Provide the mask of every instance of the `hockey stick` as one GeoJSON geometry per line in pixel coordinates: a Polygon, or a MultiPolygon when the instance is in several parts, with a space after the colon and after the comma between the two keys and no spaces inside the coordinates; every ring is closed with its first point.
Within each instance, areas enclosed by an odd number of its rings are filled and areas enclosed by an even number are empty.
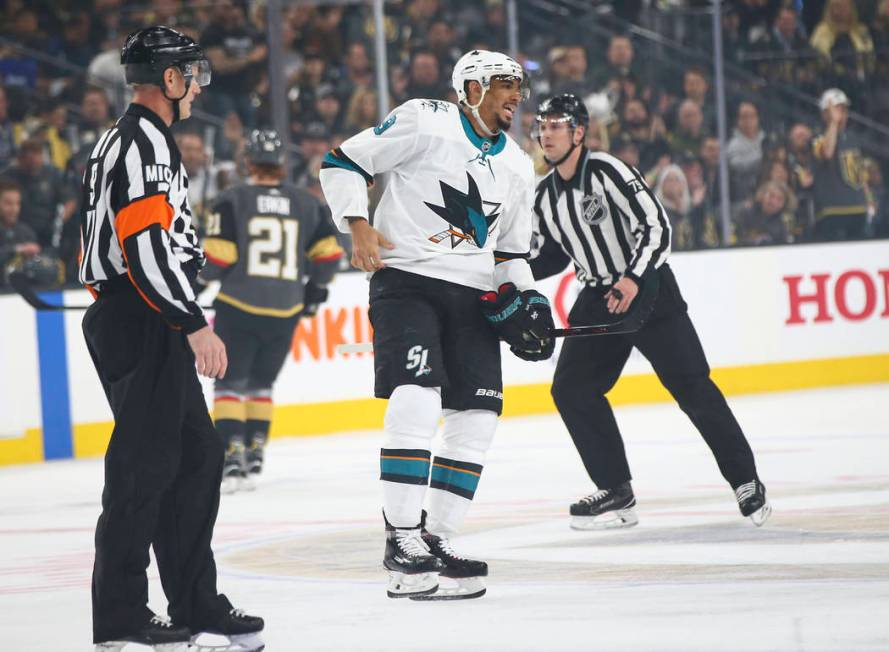
{"type": "Polygon", "coordinates": [[[642,324],[637,320],[629,316],[625,318],[617,321],[607,323],[569,327],[560,329],[558,328],[554,329],[550,332],[553,337],[578,337],[613,334],[621,334],[630,333],[638,331],[642,324]]]}
{"type": "MultiPolygon", "coordinates": [[[[637,321],[626,318],[615,322],[554,329],[550,331],[551,337],[579,337],[612,334],[630,333],[638,330],[641,326],[637,321]]],[[[373,342],[359,342],[340,344],[335,347],[335,351],[339,354],[360,353],[374,352],[373,342]]]]}
{"type": "MultiPolygon", "coordinates": [[[[89,308],[89,305],[76,305],[52,304],[43,300],[31,284],[27,277],[21,271],[14,271],[8,275],[7,280],[10,286],[24,300],[34,309],[40,311],[46,311],[85,310],[89,308]]],[[[201,309],[213,309],[213,306],[201,305],[201,309]]]]}
{"type": "MultiPolygon", "coordinates": [[[[626,318],[609,323],[588,325],[554,329],[550,331],[551,337],[579,337],[612,334],[630,333],[639,330],[641,324],[635,319],[626,318]]],[[[340,344],[335,347],[335,351],[339,354],[360,353],[368,353],[374,350],[372,342],[350,343],[340,344]]]]}
{"type": "MultiPolygon", "coordinates": [[[[615,320],[603,323],[552,329],[550,333],[552,337],[580,337],[615,334],[626,334],[638,331],[645,323],[653,311],[659,288],[659,278],[657,273],[648,273],[645,277],[639,293],[627,313],[615,320]]],[[[340,354],[373,352],[373,346],[371,342],[341,344],[336,346],[335,351],[340,354]]]]}
{"type": "MultiPolygon", "coordinates": [[[[550,333],[552,337],[581,337],[614,334],[623,334],[635,332],[640,329],[648,315],[641,316],[641,312],[629,315],[622,319],[608,323],[587,325],[553,329],[550,333]]],[[[372,342],[361,342],[336,345],[335,350],[338,354],[358,353],[366,353],[374,351],[372,342]]]]}
{"type": "Polygon", "coordinates": [[[72,306],[60,304],[52,304],[45,301],[39,296],[25,275],[19,271],[14,271],[8,275],[7,280],[11,288],[33,308],[40,311],[82,310],[88,309],[88,306],[72,306]]]}
{"type": "MultiPolygon", "coordinates": [[[[552,337],[576,337],[615,334],[627,334],[640,330],[653,312],[659,288],[659,278],[657,273],[651,273],[646,276],[639,293],[631,305],[630,310],[618,319],[600,324],[585,325],[552,330],[552,337]]],[[[611,291],[616,294],[616,298],[621,299],[620,292],[615,289],[611,291]]]]}
{"type": "Polygon", "coordinates": [[[335,347],[335,351],[339,354],[360,353],[368,353],[373,351],[373,342],[359,342],[357,343],[348,343],[340,344],[335,347]]]}

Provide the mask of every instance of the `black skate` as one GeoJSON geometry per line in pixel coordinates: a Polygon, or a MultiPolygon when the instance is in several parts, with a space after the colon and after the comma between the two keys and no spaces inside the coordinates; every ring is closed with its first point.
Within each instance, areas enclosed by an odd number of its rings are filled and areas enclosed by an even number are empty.
{"type": "Polygon", "coordinates": [[[413,528],[396,528],[389,523],[384,514],[386,533],[386,544],[383,564],[389,573],[389,581],[387,595],[391,598],[413,597],[432,594],[437,591],[439,582],[438,575],[444,565],[435,555],[431,554],[423,540],[419,524],[413,528]]]}
{"type": "Polygon", "coordinates": [[[584,497],[569,507],[572,520],[570,525],[573,529],[584,530],[615,529],[632,527],[638,523],[638,518],[633,509],[636,503],[630,482],[625,482],[613,488],[601,490],[584,497]]]}
{"type": "Polygon", "coordinates": [[[192,646],[188,652],[261,652],[265,646],[259,635],[264,628],[264,622],[262,618],[248,615],[240,609],[231,608],[219,621],[201,628],[191,639],[192,646]]]}
{"type": "Polygon", "coordinates": [[[426,513],[423,512],[421,536],[429,551],[434,555],[444,564],[444,568],[440,571],[440,578],[446,578],[454,580],[453,586],[440,585],[438,590],[434,594],[411,597],[415,600],[448,600],[471,599],[481,597],[487,592],[482,578],[487,576],[488,572],[487,562],[463,558],[455,553],[446,537],[434,535],[424,529],[426,513]]]}
{"type": "Polygon", "coordinates": [[[146,625],[132,635],[111,641],[96,643],[95,652],[121,652],[125,646],[132,643],[152,647],[155,652],[186,652],[192,632],[186,627],[174,626],[170,620],[153,614],[146,625]]]}
{"type": "Polygon", "coordinates": [[[769,517],[772,510],[770,505],[767,500],[765,486],[758,480],[755,479],[736,487],[735,492],[739,508],[743,516],[749,517],[754,524],[758,527],[762,526],[769,517]]]}
{"type": "Polygon", "coordinates": [[[230,494],[235,492],[244,487],[247,474],[246,472],[247,468],[245,446],[243,439],[239,437],[233,437],[225,454],[221,488],[221,493],[226,494],[230,494]]]}

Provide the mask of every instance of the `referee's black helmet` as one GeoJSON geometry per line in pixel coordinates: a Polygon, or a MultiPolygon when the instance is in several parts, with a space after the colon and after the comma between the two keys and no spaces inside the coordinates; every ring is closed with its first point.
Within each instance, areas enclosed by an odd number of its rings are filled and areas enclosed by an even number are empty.
{"type": "Polygon", "coordinates": [[[564,118],[570,121],[572,128],[579,126],[588,127],[589,121],[589,114],[585,104],[580,98],[573,94],[569,93],[565,93],[546,99],[539,105],[536,118],[539,123],[549,118],[564,118]]]}
{"type": "Polygon", "coordinates": [[[246,157],[251,163],[265,165],[283,165],[284,161],[284,157],[283,144],[277,132],[273,129],[254,129],[250,134],[247,141],[245,149],[246,157]]]}
{"type": "Polygon", "coordinates": [[[181,71],[186,81],[186,89],[192,79],[200,86],[207,86],[210,82],[211,76],[210,65],[201,47],[191,38],[180,32],[164,26],[153,26],[135,31],[128,36],[122,48],[120,62],[125,68],[125,76],[127,84],[153,84],[164,87],[163,74],[167,68],[176,67],[181,71]]]}

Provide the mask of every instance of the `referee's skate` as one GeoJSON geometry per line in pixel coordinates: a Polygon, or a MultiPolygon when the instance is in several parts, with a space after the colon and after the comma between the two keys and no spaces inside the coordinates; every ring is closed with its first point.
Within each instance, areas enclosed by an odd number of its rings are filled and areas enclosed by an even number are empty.
{"type": "Polygon", "coordinates": [[[191,638],[191,645],[188,649],[189,652],[260,652],[265,649],[265,645],[260,636],[264,628],[264,620],[260,617],[248,615],[242,609],[232,608],[213,622],[205,624],[196,629],[191,638]]]}
{"type": "Polygon", "coordinates": [[[739,486],[735,490],[736,497],[738,502],[739,508],[743,516],[748,517],[757,527],[761,527],[770,516],[772,509],[766,497],[766,493],[765,486],[759,480],[752,480],[739,486]]]}
{"type": "Polygon", "coordinates": [[[132,650],[149,648],[157,652],[187,652],[190,634],[189,628],[174,625],[171,621],[155,614],[151,614],[144,626],[128,635],[119,636],[114,639],[97,643],[95,647],[95,652],[121,652],[125,649],[132,650]]]}
{"type": "Polygon", "coordinates": [[[628,528],[638,524],[638,518],[633,509],[636,503],[632,488],[628,481],[613,488],[600,490],[582,498],[570,506],[570,512],[572,519],[570,524],[571,528],[579,530],[595,530],[628,528]]]}

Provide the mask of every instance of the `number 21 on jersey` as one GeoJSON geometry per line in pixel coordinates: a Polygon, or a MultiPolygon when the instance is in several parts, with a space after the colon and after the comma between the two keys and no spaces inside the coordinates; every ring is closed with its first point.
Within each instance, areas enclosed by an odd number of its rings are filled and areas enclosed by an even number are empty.
{"type": "Polygon", "coordinates": [[[248,260],[247,273],[251,276],[274,278],[296,281],[298,276],[297,253],[299,223],[295,220],[264,216],[255,216],[248,223],[248,234],[250,241],[248,248],[248,260]]]}

